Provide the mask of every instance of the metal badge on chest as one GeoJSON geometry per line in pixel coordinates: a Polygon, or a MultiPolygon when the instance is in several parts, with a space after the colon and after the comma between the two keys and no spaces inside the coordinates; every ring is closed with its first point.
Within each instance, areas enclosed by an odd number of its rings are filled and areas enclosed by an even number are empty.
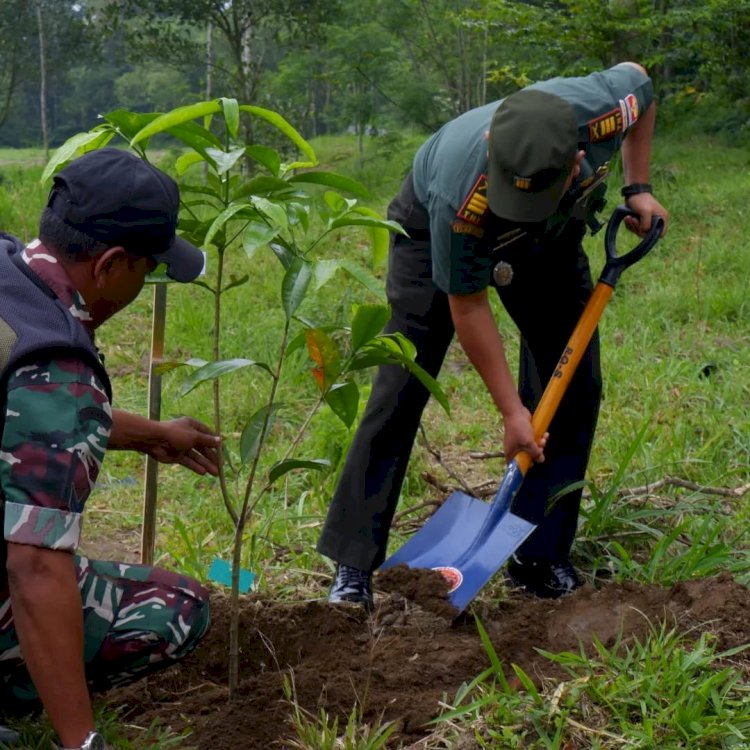
{"type": "Polygon", "coordinates": [[[505,261],[500,261],[495,266],[493,270],[493,280],[498,287],[508,286],[512,281],[514,273],[511,265],[505,261]]]}

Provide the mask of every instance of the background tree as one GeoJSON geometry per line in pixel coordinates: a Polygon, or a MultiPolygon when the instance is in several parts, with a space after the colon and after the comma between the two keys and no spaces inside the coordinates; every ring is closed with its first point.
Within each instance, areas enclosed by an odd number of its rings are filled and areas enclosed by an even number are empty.
{"type": "Polygon", "coordinates": [[[750,67],[745,51],[750,41],[750,0],[374,0],[346,3],[336,0],[87,0],[74,3],[46,0],[2,0],[0,10],[0,144],[12,146],[38,145],[44,141],[41,123],[39,8],[45,39],[48,136],[54,146],[101,114],[120,107],[139,111],[162,110],[216,96],[232,96],[277,110],[297,123],[306,137],[354,129],[364,146],[364,133],[415,127],[428,133],[466,109],[503,97],[530,82],[558,75],[579,75],[629,58],[639,61],[652,71],[660,98],[661,123],[694,120],[697,128],[745,131],[750,113],[750,67]]]}

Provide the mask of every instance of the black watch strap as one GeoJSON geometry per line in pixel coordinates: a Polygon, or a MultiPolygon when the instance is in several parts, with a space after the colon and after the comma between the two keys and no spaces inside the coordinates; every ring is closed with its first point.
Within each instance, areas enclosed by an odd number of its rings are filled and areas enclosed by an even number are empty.
{"type": "Polygon", "coordinates": [[[622,187],[621,192],[622,196],[626,198],[643,193],[647,193],[651,194],[653,192],[651,184],[647,183],[633,183],[622,187]]]}

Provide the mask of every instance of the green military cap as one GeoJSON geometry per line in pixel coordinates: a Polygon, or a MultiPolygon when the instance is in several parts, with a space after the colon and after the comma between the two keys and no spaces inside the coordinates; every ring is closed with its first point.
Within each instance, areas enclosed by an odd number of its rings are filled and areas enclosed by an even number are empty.
{"type": "Polygon", "coordinates": [[[508,97],[500,104],[493,117],[489,133],[488,201],[492,213],[504,219],[519,222],[539,222],[549,217],[556,209],[562,197],[566,181],[574,165],[578,144],[578,127],[573,107],[559,96],[537,89],[525,89],[508,97]]]}

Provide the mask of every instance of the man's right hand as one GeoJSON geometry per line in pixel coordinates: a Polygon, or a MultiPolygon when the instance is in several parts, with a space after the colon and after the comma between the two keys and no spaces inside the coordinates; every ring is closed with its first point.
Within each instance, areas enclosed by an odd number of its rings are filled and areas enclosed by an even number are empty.
{"type": "Polygon", "coordinates": [[[503,417],[504,425],[504,449],[506,460],[510,461],[521,451],[527,452],[534,462],[542,463],[545,459],[544,452],[548,437],[546,432],[538,442],[535,438],[531,422],[532,416],[528,409],[523,407],[503,417]]]}

